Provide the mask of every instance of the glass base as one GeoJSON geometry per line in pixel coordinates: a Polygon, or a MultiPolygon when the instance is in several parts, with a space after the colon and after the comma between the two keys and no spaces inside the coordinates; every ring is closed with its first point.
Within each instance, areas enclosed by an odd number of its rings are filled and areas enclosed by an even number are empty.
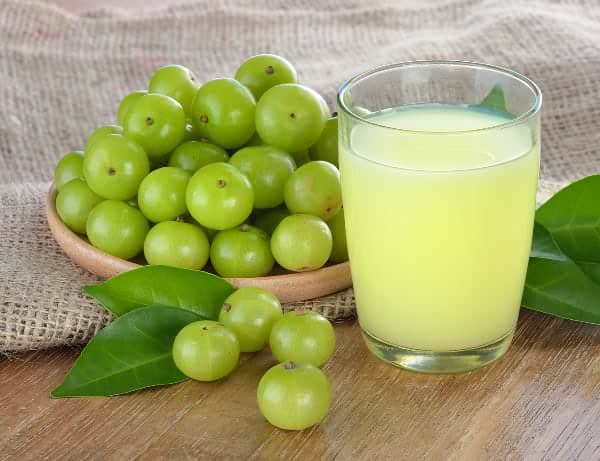
{"type": "Polygon", "coordinates": [[[484,366],[500,358],[506,351],[511,343],[514,331],[491,343],[477,348],[443,352],[414,350],[388,344],[362,329],[363,336],[369,350],[380,359],[393,365],[409,370],[424,373],[431,373],[442,374],[467,372],[484,366]]]}

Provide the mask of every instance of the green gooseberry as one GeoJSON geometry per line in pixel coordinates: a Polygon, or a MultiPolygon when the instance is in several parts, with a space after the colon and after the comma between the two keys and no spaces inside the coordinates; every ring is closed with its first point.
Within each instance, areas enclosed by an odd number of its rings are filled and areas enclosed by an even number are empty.
{"type": "Polygon", "coordinates": [[[235,334],[239,342],[241,352],[255,352],[263,349],[268,341],[273,324],[283,316],[281,304],[275,295],[260,287],[247,286],[238,289],[225,300],[219,316],[219,321],[235,334]]]}
{"type": "Polygon", "coordinates": [[[321,161],[311,161],[298,168],[290,177],[286,183],[284,193],[286,207],[293,213],[303,213],[312,214],[326,220],[330,219],[338,213],[342,206],[342,196],[339,170],[329,162],[321,161]]]}
{"type": "Polygon", "coordinates": [[[192,174],[204,166],[211,163],[222,162],[228,162],[229,156],[225,150],[221,147],[211,143],[191,140],[180,144],[173,152],[169,160],[169,165],[172,166],[182,168],[192,174]]]}
{"type": "Polygon", "coordinates": [[[333,117],[328,120],[322,133],[318,140],[310,149],[309,153],[312,160],[320,160],[329,162],[339,168],[338,141],[338,117],[333,117]]]}
{"type": "Polygon", "coordinates": [[[287,152],[299,152],[307,149],[318,140],[325,126],[328,116],[328,108],[322,97],[315,91],[303,85],[293,83],[277,85],[267,90],[257,103],[256,110],[256,130],[261,138],[265,143],[279,148],[287,152]]]}
{"type": "Polygon", "coordinates": [[[179,102],[183,108],[186,115],[190,113],[193,99],[198,88],[196,77],[189,69],[181,65],[172,65],[164,65],[158,69],[150,79],[148,87],[150,93],[156,93],[168,96],[179,102]]]}
{"type": "Polygon", "coordinates": [[[86,225],[86,233],[93,246],[111,255],[124,259],[129,259],[140,253],[143,249],[144,241],[149,229],[148,222],[140,211],[124,202],[115,200],[105,200],[94,207],[89,214],[86,225]]]}
{"type": "Polygon", "coordinates": [[[260,137],[256,131],[251,138],[246,142],[245,146],[257,146],[266,144],[264,142],[260,137]]]}
{"type": "Polygon", "coordinates": [[[162,265],[195,270],[202,269],[207,263],[209,256],[209,242],[205,234],[199,227],[189,223],[172,221],[165,221],[157,224],[148,232],[144,242],[144,254],[148,264],[162,265]]]}
{"type": "Polygon", "coordinates": [[[322,421],[328,413],[331,402],[331,386],[325,374],[318,368],[311,365],[293,362],[285,362],[274,366],[268,370],[260,380],[257,391],[257,401],[261,413],[269,423],[276,427],[287,430],[303,430],[315,425],[322,421]]]}
{"type": "Polygon", "coordinates": [[[84,151],[87,153],[90,148],[99,140],[103,138],[108,135],[116,134],[120,135],[123,134],[123,129],[120,125],[108,124],[99,127],[90,135],[86,141],[84,151]]]}
{"type": "Polygon", "coordinates": [[[332,325],[325,317],[318,313],[310,311],[290,311],[275,323],[272,328],[269,340],[269,345],[272,353],[279,362],[293,361],[297,363],[307,363],[317,367],[323,365],[331,356],[335,347],[335,335],[332,325]]]}
{"type": "Polygon", "coordinates": [[[290,215],[290,213],[285,206],[279,206],[274,208],[263,210],[256,210],[261,212],[256,215],[252,224],[262,230],[268,235],[272,235],[275,229],[284,218],[290,215]]]}
{"type": "Polygon", "coordinates": [[[54,173],[54,184],[57,191],[60,191],[63,186],[73,179],[83,179],[83,151],[71,151],[61,158],[57,164],[54,173]]]}
{"type": "Polygon", "coordinates": [[[142,147],[130,138],[116,134],[109,134],[96,141],[84,154],[83,165],[83,173],[88,185],[95,193],[104,198],[118,200],[128,200],[136,196],[140,184],[145,176],[149,173],[150,169],[148,158],[142,147]]]}
{"type": "Polygon", "coordinates": [[[85,234],[87,218],[92,209],[103,200],[103,199],[92,191],[82,179],[73,179],[64,185],[58,193],[56,199],[56,209],[59,216],[69,229],[80,234],[85,234]]]}
{"type": "Polygon", "coordinates": [[[118,107],[117,115],[117,119],[118,125],[123,126],[125,122],[128,111],[130,110],[140,97],[148,93],[146,90],[140,90],[129,93],[125,96],[121,101],[118,107]]]}
{"type": "Polygon", "coordinates": [[[153,222],[169,221],[184,215],[187,211],[185,196],[188,183],[191,175],[186,171],[180,168],[172,167],[162,167],[152,172],[145,177],[140,184],[137,196],[138,206],[146,218],[153,222]]]}
{"type": "Polygon", "coordinates": [[[191,114],[193,123],[200,134],[211,142],[227,149],[233,149],[242,146],[251,138],[255,131],[255,116],[256,102],[250,90],[236,80],[227,78],[218,78],[210,81],[201,86],[194,97],[191,114]]]}
{"type": "Polygon", "coordinates": [[[212,265],[217,273],[224,277],[259,277],[267,275],[271,270],[274,264],[274,260],[270,248],[268,235],[261,230],[246,224],[244,224],[236,228],[224,230],[218,233],[214,238],[211,245],[210,258],[212,265]]]}
{"type": "Polygon", "coordinates": [[[185,136],[186,122],[185,113],[181,104],[171,97],[161,94],[149,93],[138,98],[126,114],[124,126],[124,134],[140,144],[151,158],[165,156],[179,145],[185,136]]]}
{"type": "Polygon", "coordinates": [[[296,71],[289,61],[282,57],[271,54],[260,54],[251,57],[242,63],[236,72],[235,79],[249,88],[257,101],[269,89],[276,85],[287,83],[296,83],[298,79],[296,71]]]}
{"type": "Polygon", "coordinates": [[[313,161],[312,160],[309,154],[309,150],[305,150],[298,152],[294,152],[290,154],[294,159],[297,166],[298,167],[299,167],[311,161],[313,161]]]}
{"type": "Polygon", "coordinates": [[[334,217],[326,222],[331,231],[332,235],[332,250],[330,258],[331,261],[337,263],[348,261],[348,252],[344,216],[344,209],[342,208],[334,217]]]}
{"type": "Polygon", "coordinates": [[[323,266],[330,257],[332,248],[332,237],[330,229],[324,221],[316,216],[305,214],[294,214],[283,219],[272,234],[271,241],[271,249],[276,262],[286,269],[297,272],[314,270],[323,266]]]}
{"type": "Polygon", "coordinates": [[[252,211],[254,202],[254,195],[251,183],[247,178],[233,166],[227,163],[218,162],[206,165],[197,171],[189,181],[186,193],[186,202],[190,215],[203,226],[213,229],[222,230],[232,228],[241,224],[249,217],[252,211]]]}
{"type": "Polygon", "coordinates": [[[295,170],[295,163],[292,157],[287,153],[271,146],[264,145],[247,147],[241,149],[232,156],[229,163],[247,176],[253,188],[254,194],[254,207],[259,208],[272,208],[284,202],[284,189],[286,182],[295,170]]]}
{"type": "Polygon", "coordinates": [[[201,320],[186,325],[176,336],[173,344],[172,353],[174,363],[181,372],[190,378],[200,381],[213,381],[223,378],[233,371],[238,364],[240,352],[239,344],[235,335],[220,323],[209,320],[201,320]]]}

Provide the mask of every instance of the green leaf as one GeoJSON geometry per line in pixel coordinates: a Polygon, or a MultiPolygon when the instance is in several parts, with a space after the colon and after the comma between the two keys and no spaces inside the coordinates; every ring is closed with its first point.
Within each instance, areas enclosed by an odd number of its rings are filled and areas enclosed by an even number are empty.
{"type": "Polygon", "coordinates": [[[114,315],[119,316],[138,308],[153,305],[172,307],[178,307],[192,311],[207,319],[216,320],[225,299],[234,291],[234,287],[227,281],[215,275],[205,272],[174,268],[173,267],[148,265],[119,275],[101,284],[85,286],[84,291],[92,296],[114,315]]]}
{"type": "Polygon", "coordinates": [[[562,251],[572,259],[580,263],[600,262],[600,175],[593,175],[575,182],[558,192],[539,209],[536,214],[536,221],[544,226],[552,236],[562,251]]]}
{"type": "Polygon", "coordinates": [[[486,96],[480,103],[479,106],[489,108],[498,111],[509,113],[506,104],[504,92],[500,84],[496,84],[490,91],[486,96]]]}
{"type": "Polygon", "coordinates": [[[584,322],[600,324],[600,200],[600,175],[593,175],[575,182],[558,192],[537,211],[533,242],[522,303],[524,307],[569,319],[584,322]]]}
{"type": "Polygon", "coordinates": [[[600,286],[590,273],[600,274],[600,264],[594,263],[587,263],[584,269],[563,252],[550,232],[541,223],[535,223],[534,236],[522,301],[522,305],[526,308],[567,319],[596,324],[600,323],[600,286]]]}
{"type": "Polygon", "coordinates": [[[62,384],[51,393],[53,397],[100,396],[117,395],[152,386],[177,383],[186,379],[173,362],[171,350],[175,336],[186,325],[201,318],[198,315],[187,310],[158,306],[151,306],[130,312],[116,319],[97,334],[83,350],[62,384]]]}
{"type": "Polygon", "coordinates": [[[534,228],[532,246],[530,256],[531,257],[561,261],[568,261],[569,259],[560,249],[550,233],[543,225],[536,222],[534,224],[534,228]]]}
{"type": "Polygon", "coordinates": [[[597,284],[600,284],[600,263],[590,262],[586,262],[578,261],[577,264],[586,275],[597,284]]]}

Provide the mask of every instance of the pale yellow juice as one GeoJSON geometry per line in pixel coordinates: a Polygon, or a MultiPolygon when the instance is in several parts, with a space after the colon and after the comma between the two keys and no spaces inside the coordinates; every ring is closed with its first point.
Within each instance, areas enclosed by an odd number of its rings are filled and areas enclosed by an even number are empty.
{"type": "Polygon", "coordinates": [[[540,148],[530,127],[522,124],[491,130],[480,130],[510,121],[499,113],[469,107],[431,104],[384,111],[368,117],[374,124],[414,131],[386,130],[375,125],[359,124],[349,127],[348,143],[340,145],[340,163],[348,243],[359,321],[362,329],[384,342],[405,348],[429,351],[451,351],[478,347],[495,342],[513,331],[517,319],[531,243],[540,148]]]}

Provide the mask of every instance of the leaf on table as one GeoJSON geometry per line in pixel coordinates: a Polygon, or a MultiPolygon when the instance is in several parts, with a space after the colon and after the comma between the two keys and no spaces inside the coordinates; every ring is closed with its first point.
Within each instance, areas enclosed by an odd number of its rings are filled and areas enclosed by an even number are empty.
{"type": "Polygon", "coordinates": [[[132,310],[147,306],[154,305],[183,308],[194,312],[206,319],[216,320],[225,299],[234,291],[234,287],[224,279],[210,273],[157,265],[150,265],[123,273],[103,283],[84,287],[84,291],[95,298],[108,310],[117,317],[132,310]]]}
{"type": "Polygon", "coordinates": [[[567,319],[589,323],[600,324],[600,285],[595,282],[599,279],[591,278],[590,273],[600,274],[600,263],[587,263],[585,269],[566,255],[560,248],[550,232],[541,223],[536,223],[534,229],[534,236],[522,301],[522,305],[527,308],[567,319]]]}
{"type": "Polygon", "coordinates": [[[600,175],[593,175],[575,182],[561,190],[540,207],[536,213],[536,221],[544,226],[552,236],[562,251],[572,259],[583,264],[590,262],[600,262],[600,175]]]}
{"type": "Polygon", "coordinates": [[[157,306],[151,306],[132,311],[116,319],[97,334],[83,350],[61,385],[51,392],[53,397],[106,396],[122,394],[152,386],[178,383],[187,379],[176,367],[173,361],[171,349],[175,336],[185,325],[202,318],[193,312],[176,308],[157,306]]]}

